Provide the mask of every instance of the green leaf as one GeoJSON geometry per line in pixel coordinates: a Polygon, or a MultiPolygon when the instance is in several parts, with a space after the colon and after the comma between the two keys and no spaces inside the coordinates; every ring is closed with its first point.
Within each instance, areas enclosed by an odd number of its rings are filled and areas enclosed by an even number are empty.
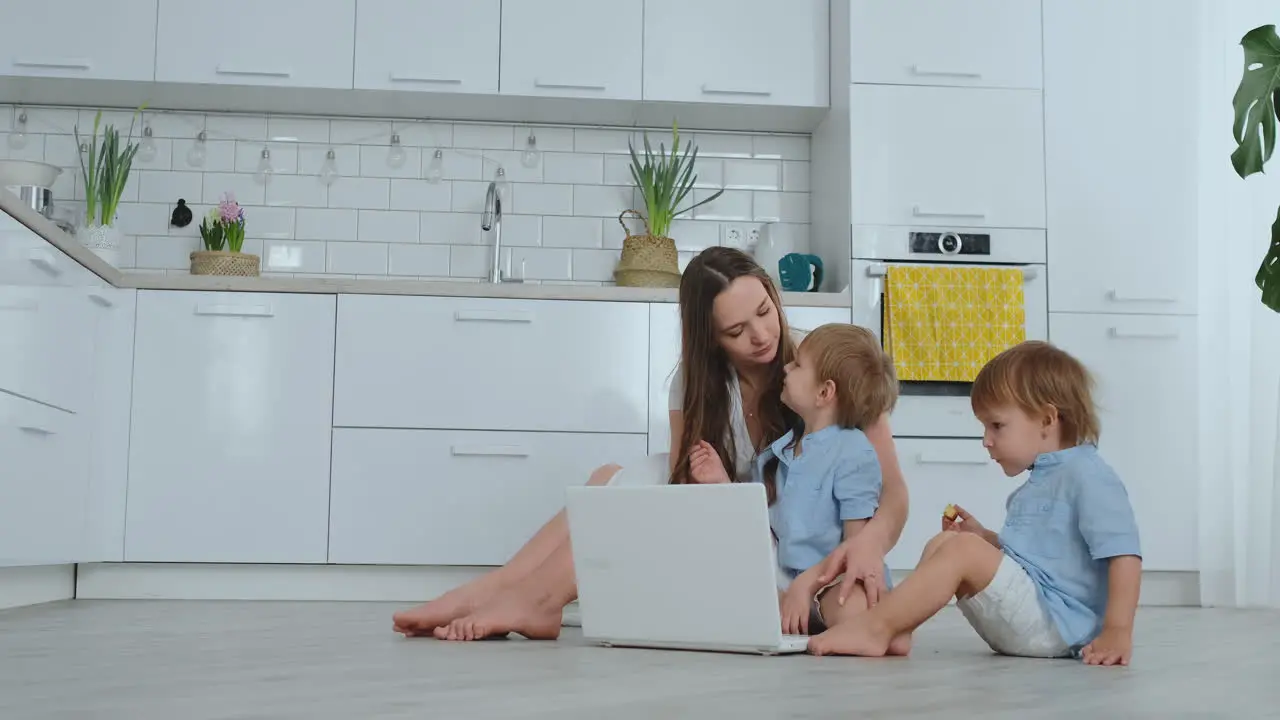
{"type": "Polygon", "coordinates": [[[1233,133],[1238,148],[1230,154],[1232,165],[1241,178],[1263,171],[1263,166],[1271,157],[1275,147],[1278,98],[1280,98],[1280,36],[1276,35],[1276,25],[1265,25],[1247,32],[1240,41],[1244,56],[1244,68],[1239,85],[1233,97],[1234,114],[1233,133]]]}
{"type": "Polygon", "coordinates": [[[1268,251],[1255,277],[1255,283],[1262,292],[1262,301],[1265,306],[1276,312],[1280,312],[1280,209],[1278,209],[1276,221],[1271,228],[1271,239],[1268,251]]]}

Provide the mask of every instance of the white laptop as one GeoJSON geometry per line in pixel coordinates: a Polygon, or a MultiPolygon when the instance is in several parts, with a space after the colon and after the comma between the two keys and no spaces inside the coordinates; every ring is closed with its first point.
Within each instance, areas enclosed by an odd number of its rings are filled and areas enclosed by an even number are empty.
{"type": "Polygon", "coordinates": [[[604,645],[772,654],[805,652],[809,636],[782,635],[777,580],[764,486],[754,483],[712,485],[669,485],[646,487],[569,487],[566,503],[584,638],[604,645]]]}

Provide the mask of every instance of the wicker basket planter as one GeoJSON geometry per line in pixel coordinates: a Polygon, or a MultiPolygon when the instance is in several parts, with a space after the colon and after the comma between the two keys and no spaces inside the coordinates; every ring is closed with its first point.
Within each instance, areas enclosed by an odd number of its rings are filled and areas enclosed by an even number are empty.
{"type": "Polygon", "coordinates": [[[626,287],[644,287],[675,288],[679,286],[680,278],[677,250],[674,242],[671,238],[652,235],[646,220],[638,211],[629,209],[619,215],[619,221],[626,233],[619,262],[614,272],[616,285],[626,287]],[[645,235],[632,235],[622,219],[629,214],[634,215],[645,225],[645,235]]]}
{"type": "Polygon", "coordinates": [[[190,255],[190,274],[195,275],[212,275],[225,276],[256,277],[260,275],[260,257],[254,254],[217,251],[193,251],[190,255]]]}

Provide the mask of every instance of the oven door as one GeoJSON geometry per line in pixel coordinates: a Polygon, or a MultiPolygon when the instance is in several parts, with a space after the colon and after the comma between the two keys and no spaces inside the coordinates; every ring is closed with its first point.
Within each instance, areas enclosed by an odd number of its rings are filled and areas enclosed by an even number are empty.
{"type": "MultiPolygon", "coordinates": [[[[907,437],[935,437],[980,438],[983,434],[981,425],[973,415],[969,398],[972,383],[932,382],[901,382],[899,399],[892,418],[893,435],[907,437]]],[[[885,273],[891,262],[862,260],[854,260],[852,270],[852,298],[854,323],[871,329],[883,343],[885,273]]],[[[1028,340],[1048,340],[1048,324],[1046,267],[1042,264],[1017,265],[1023,269],[1026,284],[1024,289],[1026,322],[1025,335],[1028,340]]],[[[962,266],[985,266],[981,264],[956,263],[962,266]]]]}

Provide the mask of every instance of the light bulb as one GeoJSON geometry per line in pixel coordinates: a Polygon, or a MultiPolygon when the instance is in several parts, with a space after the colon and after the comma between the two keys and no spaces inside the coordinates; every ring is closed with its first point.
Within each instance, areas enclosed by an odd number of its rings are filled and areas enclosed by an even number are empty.
{"type": "Polygon", "coordinates": [[[505,169],[500,165],[495,172],[495,179],[496,189],[503,203],[508,205],[510,194],[510,185],[507,179],[505,169]]]}
{"type": "Polygon", "coordinates": [[[336,163],[336,154],[332,148],[327,151],[325,160],[317,176],[323,185],[330,186],[335,182],[339,175],[339,172],[336,163]]]}
{"type": "Polygon", "coordinates": [[[206,158],[206,134],[203,130],[198,133],[192,146],[187,153],[187,163],[193,167],[202,167],[206,158]]]}
{"type": "Polygon", "coordinates": [[[536,145],[536,137],[531,129],[526,144],[521,156],[521,162],[524,167],[529,168],[537,167],[540,160],[540,155],[536,145]]]}
{"type": "Polygon", "coordinates": [[[152,129],[148,123],[143,130],[143,139],[137,151],[137,157],[140,162],[146,163],[150,163],[156,158],[157,150],[153,135],[152,129]]]}
{"type": "Polygon", "coordinates": [[[7,138],[7,143],[10,149],[19,150],[25,148],[28,139],[26,129],[28,118],[26,111],[22,110],[18,116],[16,127],[9,134],[7,138]]]}
{"type": "Polygon", "coordinates": [[[388,153],[387,160],[387,165],[392,168],[400,168],[406,163],[406,153],[401,144],[400,136],[392,133],[390,141],[391,148],[388,153]]]}
{"type": "Polygon", "coordinates": [[[271,177],[274,171],[270,161],[270,151],[265,145],[261,152],[259,161],[254,176],[254,181],[260,185],[265,185],[270,182],[271,177]]]}
{"type": "Polygon", "coordinates": [[[441,149],[436,149],[433,154],[432,158],[428,165],[424,176],[427,182],[432,183],[438,183],[442,180],[443,174],[443,153],[441,149]]]}

